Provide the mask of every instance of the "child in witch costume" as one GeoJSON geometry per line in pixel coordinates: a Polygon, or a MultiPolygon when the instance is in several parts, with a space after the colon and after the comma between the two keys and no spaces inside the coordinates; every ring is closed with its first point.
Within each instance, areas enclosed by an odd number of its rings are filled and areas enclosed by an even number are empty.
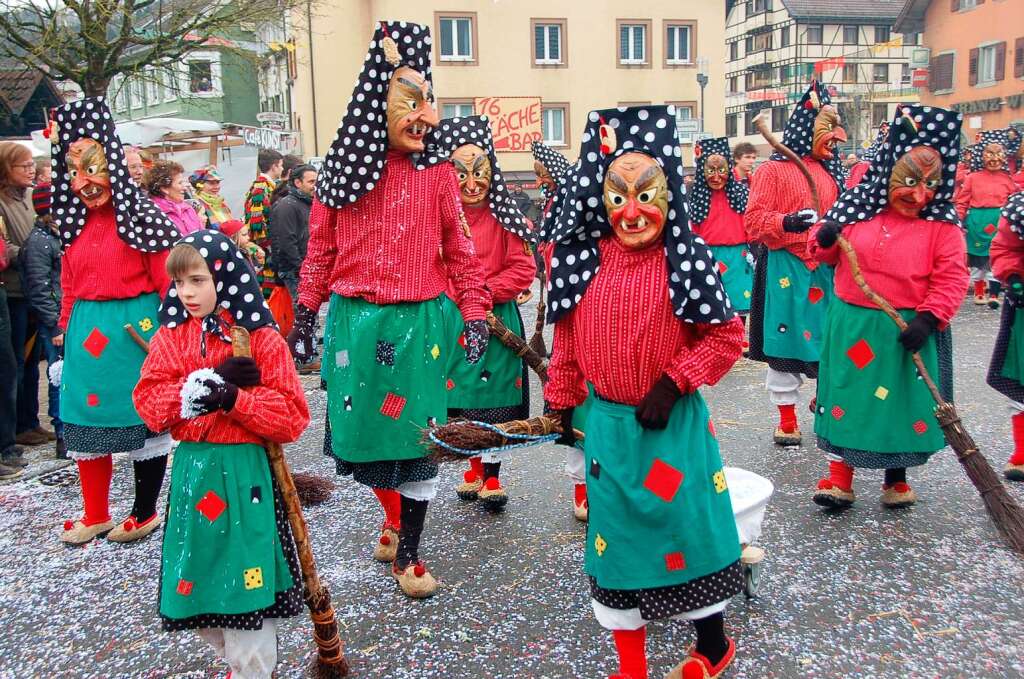
{"type": "Polygon", "coordinates": [[[1018,190],[1008,170],[1005,132],[997,131],[984,131],[979,136],[980,155],[976,150],[972,157],[972,171],[966,178],[956,198],[956,209],[966,233],[966,244],[975,304],[998,309],[1001,284],[993,274],[989,260],[989,249],[996,232],[1000,213],[1009,196],[1018,190]]]}
{"type": "Polygon", "coordinates": [[[445,371],[448,359],[441,294],[449,290],[465,321],[466,362],[477,363],[487,348],[489,333],[485,318],[491,304],[484,271],[474,251],[462,209],[458,180],[450,162],[422,160],[419,170],[410,155],[424,152],[424,135],[438,123],[430,78],[431,39],[427,27],[401,21],[378,25],[362,71],[335,140],[319,174],[310,219],[310,239],[300,278],[299,305],[289,343],[295,356],[304,361],[312,351],[317,310],[330,297],[322,375],[327,387],[331,450],[340,472],[373,489],[386,513],[375,559],[394,562],[391,574],[410,597],[431,596],[438,585],[417,554],[428,502],[437,494],[437,469],[418,440],[422,429],[446,418],[447,396],[445,371]]]}
{"type": "Polygon", "coordinates": [[[568,432],[559,441],[571,445],[572,410],[587,399],[589,382],[595,391],[587,423],[586,467],[590,510],[584,566],[591,583],[592,605],[600,625],[612,631],[619,656],[620,677],[648,678],[644,627],[652,619],[684,619],[694,622],[697,644],[668,676],[674,679],[719,677],[733,659],[735,646],[724,634],[723,611],[729,598],[742,588],[738,538],[714,429],[698,388],[718,382],[740,357],[743,328],[726,295],[708,247],[690,231],[684,199],[682,167],[673,106],[650,106],[590,112],[577,167],[556,199],[551,235],[555,242],[548,319],[556,324],[553,354],[545,396],[568,432]]]}
{"type": "MultiPolygon", "coordinates": [[[[755,269],[753,299],[751,304],[749,338],[751,359],[768,363],[766,386],[772,403],[777,406],[780,418],[772,439],[778,445],[799,445],[801,437],[795,410],[803,377],[816,378],[823,330],[829,301],[832,296],[832,271],[830,266],[822,265],[807,253],[808,230],[820,219],[806,180],[797,165],[777,152],[754,174],[744,219],[749,241],[762,243],[755,269]]],[[[782,142],[801,159],[814,179],[822,211],[830,208],[845,184],[844,169],[834,147],[847,138],[826,89],[815,80],[795,108],[786,125],[782,142]]]]}
{"type": "Polygon", "coordinates": [[[813,501],[827,507],[849,507],[855,499],[852,484],[854,468],[886,469],[881,501],[889,509],[915,504],[916,496],[906,479],[906,467],[921,465],[946,445],[944,435],[933,418],[934,401],[911,359],[919,352],[930,374],[936,375],[947,400],[952,400],[952,340],[947,326],[959,308],[967,278],[964,245],[952,200],[959,147],[961,115],[941,108],[915,106],[902,106],[863,183],[841,195],[808,245],[811,255],[835,268],[835,294],[826,323],[818,383],[815,425],[819,447],[830,456],[829,475],[820,481],[813,501]],[[840,233],[853,245],[864,280],[899,312],[909,326],[903,331],[858,288],[848,261],[837,244],[840,233]]]}
{"type": "Polygon", "coordinates": [[[137,409],[151,429],[169,429],[178,443],[172,468],[159,591],[159,610],[165,632],[193,629],[225,659],[236,677],[269,678],[277,663],[276,619],[297,615],[302,609],[302,580],[281,491],[272,475],[263,442],[295,442],[310,421],[303,390],[285,343],[261,294],[256,275],[228,236],[204,229],[181,240],[170,253],[166,268],[174,283],[159,311],[160,329],[153,337],[134,396],[137,409]],[[252,358],[233,356],[229,330],[235,324],[251,332],[252,358]]]}
{"type": "Polygon", "coordinates": [[[753,279],[753,257],[747,245],[743,219],[749,193],[748,187],[734,177],[732,154],[726,137],[699,140],[695,146],[696,166],[695,178],[689,193],[690,216],[694,231],[710,248],[718,264],[718,270],[734,310],[744,316],[749,311],[753,279]]]}
{"type": "MultiPolygon", "coordinates": [[[[516,299],[522,290],[528,289],[536,274],[536,266],[527,241],[532,238],[527,221],[511,199],[495,155],[489,120],[485,115],[444,119],[432,132],[426,144],[427,151],[418,162],[425,167],[437,163],[439,159],[450,158],[458,179],[461,199],[476,253],[484,270],[487,286],[493,298],[493,313],[515,334],[522,337],[524,328],[516,299]]],[[[495,424],[529,417],[529,383],[526,363],[500,342],[490,342],[481,360],[473,364],[467,363],[463,337],[464,321],[454,304],[446,297],[445,318],[448,329],[448,360],[446,386],[448,390],[448,415],[495,424]]],[[[501,457],[495,453],[469,458],[470,466],[457,490],[458,497],[467,501],[481,500],[487,509],[498,510],[507,505],[508,497],[499,480],[501,457]]],[[[454,297],[457,291],[450,289],[449,294],[454,297]]]]}
{"type": "Polygon", "coordinates": [[[1006,304],[1002,312],[1001,323],[987,377],[988,384],[1010,399],[1013,414],[1011,420],[1014,444],[1014,450],[1004,469],[1005,478],[1012,481],[1024,481],[1024,331],[1024,267],[1024,192],[1011,195],[1002,211],[997,234],[992,243],[990,255],[994,275],[1006,284],[1005,292],[1006,304]]]}
{"type": "Polygon", "coordinates": [[[115,132],[113,118],[102,99],[87,98],[56,109],[48,131],[53,147],[54,190],[51,210],[63,248],[61,279],[63,293],[59,326],[64,332],[64,360],[61,381],[61,412],[68,455],[78,463],[85,514],[80,519],[66,521],[61,541],[78,546],[106,533],[111,541],[128,542],[143,538],[161,525],[156,505],[172,440],[149,429],[137,413],[130,397],[146,354],[124,329],[129,324],[142,339],[155,333],[158,305],[170,282],[163,265],[168,251],[178,236],[176,227],[131,180],[125,161],[125,150],[115,132]],[[109,497],[114,452],[127,452],[132,461],[135,479],[135,499],[128,518],[116,525],[110,520],[109,497]]]}

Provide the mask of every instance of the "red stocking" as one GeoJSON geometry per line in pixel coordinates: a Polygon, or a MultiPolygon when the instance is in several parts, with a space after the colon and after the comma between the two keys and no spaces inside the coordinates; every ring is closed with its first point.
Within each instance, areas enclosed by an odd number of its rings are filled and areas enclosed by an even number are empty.
{"type": "Polygon", "coordinates": [[[373,488],[373,491],[377,497],[385,513],[385,524],[393,526],[396,531],[400,529],[401,515],[401,496],[396,490],[388,489],[373,488]]]}
{"type": "Polygon", "coordinates": [[[470,466],[469,474],[466,475],[467,482],[471,474],[475,479],[483,479],[484,471],[482,460],[483,459],[479,456],[469,458],[470,466]]]}
{"type": "Polygon", "coordinates": [[[614,639],[619,658],[620,673],[633,679],[648,679],[648,673],[645,643],[645,626],[635,630],[613,630],[614,639]]]}
{"type": "Polygon", "coordinates": [[[587,500],[587,488],[585,483],[576,483],[574,489],[574,501],[577,506],[582,506],[587,500]]]}
{"type": "Polygon", "coordinates": [[[829,478],[836,486],[845,491],[851,491],[854,471],[854,468],[841,461],[829,461],[829,478]]]}
{"type": "Polygon", "coordinates": [[[792,433],[796,431],[797,427],[797,420],[794,404],[777,405],[779,411],[780,419],[779,426],[784,433],[792,433]]]}
{"type": "Polygon", "coordinates": [[[79,469],[84,511],[83,523],[90,526],[110,521],[109,502],[109,494],[112,475],[112,458],[109,454],[101,457],[77,460],[77,465],[79,469]]]}
{"type": "Polygon", "coordinates": [[[1009,461],[1010,464],[1019,465],[1024,465],[1024,412],[1020,412],[1012,416],[1011,420],[1013,432],[1014,446],[1014,451],[1009,461]]]}

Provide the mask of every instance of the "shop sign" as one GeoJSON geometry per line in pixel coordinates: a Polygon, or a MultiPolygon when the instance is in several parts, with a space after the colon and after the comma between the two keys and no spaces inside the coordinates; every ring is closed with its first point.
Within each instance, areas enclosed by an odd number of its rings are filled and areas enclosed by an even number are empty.
{"type": "MultiPolygon", "coordinates": [[[[474,110],[477,115],[485,115],[489,118],[496,151],[507,152],[531,152],[531,144],[535,141],[541,141],[543,137],[541,122],[541,97],[485,97],[474,99],[474,110]]],[[[564,125],[569,125],[571,121],[563,120],[564,125]]]]}

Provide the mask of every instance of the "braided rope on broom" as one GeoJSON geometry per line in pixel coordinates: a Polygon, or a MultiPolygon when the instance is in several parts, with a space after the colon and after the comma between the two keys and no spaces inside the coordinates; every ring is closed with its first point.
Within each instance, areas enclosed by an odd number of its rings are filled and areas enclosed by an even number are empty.
{"type": "Polygon", "coordinates": [[[524,359],[528,366],[538,375],[542,382],[546,382],[548,378],[546,361],[535,351],[531,348],[527,342],[509,329],[493,312],[489,312],[486,319],[491,334],[512,351],[518,357],[524,359]]]}

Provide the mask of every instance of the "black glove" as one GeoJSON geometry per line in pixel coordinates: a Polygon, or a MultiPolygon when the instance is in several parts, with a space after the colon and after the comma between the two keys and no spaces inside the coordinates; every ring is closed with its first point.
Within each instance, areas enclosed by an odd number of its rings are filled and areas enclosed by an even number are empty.
{"type": "Polygon", "coordinates": [[[238,394],[238,387],[230,382],[218,383],[211,380],[204,380],[203,384],[209,389],[210,393],[197,399],[195,403],[199,410],[200,415],[211,413],[219,409],[228,412],[234,407],[238,394]]]}
{"type": "Polygon", "coordinates": [[[464,328],[464,333],[467,363],[474,364],[480,360],[487,348],[490,334],[486,320],[473,320],[465,323],[464,328]]]}
{"type": "Polygon", "coordinates": [[[295,318],[292,330],[288,333],[287,342],[288,346],[294,357],[302,363],[310,362],[315,354],[315,336],[317,316],[316,312],[300,304],[296,308],[295,318]]]}
{"type": "Polygon", "coordinates": [[[929,336],[937,328],[939,321],[930,311],[922,311],[909,321],[906,329],[901,332],[899,336],[899,341],[907,351],[913,353],[918,351],[923,347],[929,336]]]}
{"type": "Polygon", "coordinates": [[[1006,282],[1005,297],[1013,306],[1018,307],[1024,306],[1024,280],[1020,275],[1015,273],[1008,277],[1006,282]]]}
{"type": "Polygon", "coordinates": [[[571,447],[575,445],[576,440],[573,428],[573,418],[575,408],[568,408],[558,411],[552,411],[551,416],[558,418],[561,425],[562,431],[558,439],[554,443],[571,447]]]}
{"type": "Polygon", "coordinates": [[[672,408],[682,394],[676,383],[667,375],[663,374],[637,406],[635,412],[635,417],[642,427],[646,429],[664,429],[667,425],[672,408]]]}
{"type": "Polygon", "coordinates": [[[246,357],[231,357],[224,360],[214,371],[226,381],[239,387],[248,387],[258,385],[261,379],[261,371],[253,359],[246,357]]]}
{"type": "Polygon", "coordinates": [[[842,231],[843,226],[836,222],[832,221],[825,221],[817,232],[816,236],[818,244],[823,248],[830,248],[835,245],[842,231]]]}
{"type": "Polygon", "coordinates": [[[811,228],[818,220],[818,216],[815,210],[809,208],[785,215],[783,219],[783,230],[788,233],[800,233],[805,232],[811,228]]]}

